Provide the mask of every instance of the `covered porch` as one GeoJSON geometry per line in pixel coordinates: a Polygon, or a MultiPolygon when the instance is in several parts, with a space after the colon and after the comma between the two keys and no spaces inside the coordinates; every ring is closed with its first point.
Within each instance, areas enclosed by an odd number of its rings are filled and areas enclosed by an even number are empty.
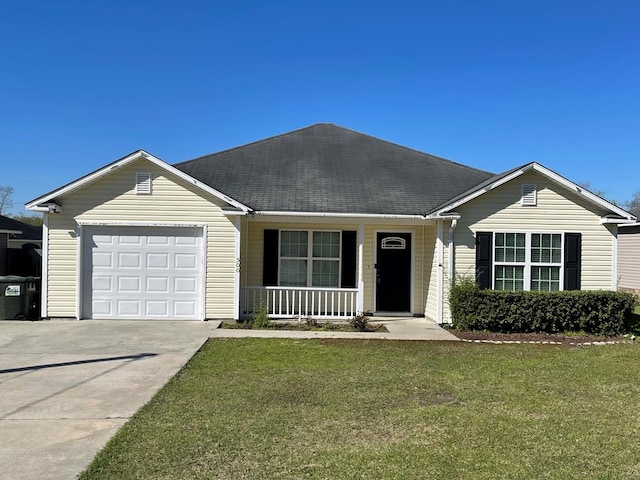
{"type": "Polygon", "coordinates": [[[439,297],[443,299],[444,228],[435,221],[419,216],[409,216],[405,218],[351,217],[330,216],[256,215],[252,217],[244,217],[239,229],[239,262],[238,315],[240,319],[249,318],[262,309],[273,319],[296,319],[311,318],[330,321],[348,320],[362,313],[375,316],[400,315],[407,317],[422,316],[438,321],[439,297]]]}

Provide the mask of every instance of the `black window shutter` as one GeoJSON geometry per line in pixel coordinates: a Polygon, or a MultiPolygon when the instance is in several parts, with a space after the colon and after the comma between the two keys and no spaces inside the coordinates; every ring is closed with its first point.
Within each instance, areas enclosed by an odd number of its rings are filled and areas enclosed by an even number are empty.
{"type": "Polygon", "coordinates": [[[341,288],[356,288],[356,271],[357,249],[357,231],[342,231],[342,247],[341,288]]]}
{"type": "Polygon", "coordinates": [[[476,232],[476,279],[481,289],[492,289],[492,274],[493,232],[476,232]]]}
{"type": "Polygon", "coordinates": [[[263,286],[277,286],[278,282],[278,270],[279,254],[278,250],[279,246],[279,230],[265,229],[264,232],[263,260],[263,286]]]}
{"type": "Polygon", "coordinates": [[[565,233],[564,258],[564,290],[580,290],[581,286],[581,233],[565,233]]]}

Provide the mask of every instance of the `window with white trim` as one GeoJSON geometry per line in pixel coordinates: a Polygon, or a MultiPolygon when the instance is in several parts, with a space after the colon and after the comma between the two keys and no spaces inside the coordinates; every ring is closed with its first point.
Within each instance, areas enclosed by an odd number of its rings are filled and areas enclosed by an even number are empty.
{"type": "Polygon", "coordinates": [[[559,233],[515,232],[495,232],[494,237],[494,289],[514,291],[525,290],[548,291],[558,291],[562,289],[563,234],[559,233]]]}
{"type": "Polygon", "coordinates": [[[333,287],[340,287],[341,260],[341,232],[335,231],[280,230],[279,286],[333,287]]]}

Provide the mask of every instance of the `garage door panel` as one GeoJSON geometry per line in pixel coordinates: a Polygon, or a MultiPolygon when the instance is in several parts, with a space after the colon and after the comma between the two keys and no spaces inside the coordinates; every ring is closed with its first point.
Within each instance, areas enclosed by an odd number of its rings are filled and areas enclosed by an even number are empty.
{"type": "Polygon", "coordinates": [[[93,251],[92,262],[94,267],[113,268],[113,260],[114,254],[109,252],[103,252],[93,251]]]}
{"type": "Polygon", "coordinates": [[[112,309],[112,300],[94,300],[92,303],[92,307],[94,315],[105,316],[110,316],[113,314],[112,309]]]}
{"type": "Polygon", "coordinates": [[[191,247],[196,245],[197,243],[197,238],[195,237],[183,236],[184,237],[179,237],[175,238],[175,245],[178,246],[186,246],[191,247]]]}
{"type": "Polygon", "coordinates": [[[177,301],[174,304],[174,315],[177,317],[192,317],[195,313],[195,305],[193,302],[177,301]]]}
{"type": "Polygon", "coordinates": [[[171,244],[170,237],[163,235],[158,235],[156,236],[151,236],[147,237],[147,245],[154,246],[168,246],[171,244]]]}
{"type": "Polygon", "coordinates": [[[204,254],[202,230],[194,228],[134,227],[108,227],[110,234],[105,234],[106,227],[94,227],[88,229],[83,241],[84,274],[83,289],[83,318],[162,319],[198,319],[202,314],[204,273],[203,272],[204,254]]]}
{"type": "Polygon", "coordinates": [[[145,310],[146,316],[155,317],[168,317],[169,313],[169,303],[165,300],[149,300],[145,302],[145,310]]]}
{"type": "Polygon", "coordinates": [[[122,299],[117,301],[117,315],[129,318],[136,318],[140,316],[140,300],[130,300],[122,299]]]}
{"type": "Polygon", "coordinates": [[[118,268],[123,269],[137,269],[141,268],[142,264],[141,259],[141,254],[136,252],[120,252],[118,255],[118,268]]]}
{"type": "Polygon", "coordinates": [[[114,243],[114,238],[112,235],[102,234],[96,234],[98,235],[93,235],[93,239],[92,237],[93,243],[97,246],[102,246],[113,245],[114,243]]]}
{"type": "Polygon", "coordinates": [[[146,257],[147,263],[147,268],[154,269],[169,269],[169,253],[148,253],[146,257]]]}
{"type": "Polygon", "coordinates": [[[197,260],[196,255],[192,254],[176,254],[174,258],[175,260],[175,269],[195,270],[197,267],[197,260]]]}
{"type": "Polygon", "coordinates": [[[122,246],[141,246],[143,241],[142,237],[137,235],[122,235],[117,237],[118,241],[118,244],[122,246]]]}
{"type": "Polygon", "coordinates": [[[92,279],[94,291],[106,293],[113,293],[112,284],[113,286],[112,277],[108,276],[98,276],[94,275],[92,279]]]}
{"type": "Polygon", "coordinates": [[[146,293],[169,293],[169,279],[166,277],[146,277],[146,293]]]}
{"type": "Polygon", "coordinates": [[[174,291],[180,293],[196,293],[197,289],[197,283],[195,278],[191,277],[187,277],[183,278],[174,278],[174,291]]]}
{"type": "Polygon", "coordinates": [[[137,276],[132,277],[126,276],[119,276],[118,279],[118,293],[141,293],[140,283],[141,279],[137,276]]]}

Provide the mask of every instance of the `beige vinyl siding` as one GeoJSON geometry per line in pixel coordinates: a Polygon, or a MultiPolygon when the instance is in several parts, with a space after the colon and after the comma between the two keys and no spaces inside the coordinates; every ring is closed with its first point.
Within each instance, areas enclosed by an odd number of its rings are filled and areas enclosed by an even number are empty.
{"type": "Polygon", "coordinates": [[[455,269],[457,274],[475,275],[475,232],[481,231],[560,232],[577,232],[582,234],[582,263],[581,290],[610,290],[612,286],[614,238],[609,226],[600,224],[600,217],[608,212],[599,210],[575,194],[534,172],[529,172],[455,209],[462,216],[455,231],[455,252],[456,264],[455,269]],[[537,185],[537,206],[528,206],[524,207],[520,205],[522,183],[533,183],[537,185]]]}
{"type": "Polygon", "coordinates": [[[640,226],[634,226],[632,227],[620,227],[618,231],[618,287],[621,289],[640,293],[640,226]]]}
{"type": "Polygon", "coordinates": [[[83,222],[164,223],[183,223],[206,224],[207,228],[205,299],[205,317],[210,318],[232,318],[234,309],[235,231],[232,218],[225,217],[218,200],[177,177],[171,176],[163,169],[145,160],[140,160],[121,169],[91,185],[87,186],[60,199],[62,214],[49,214],[49,270],[48,313],[49,317],[75,317],[77,309],[76,303],[78,260],[78,225],[83,222]],[[135,172],[150,172],[152,176],[152,195],[135,194],[135,172]]]}
{"type": "MultiPolygon", "coordinates": [[[[375,249],[377,232],[411,232],[413,248],[412,313],[423,313],[431,271],[433,248],[430,244],[425,249],[423,239],[423,227],[376,224],[365,224],[364,229],[363,262],[364,296],[363,307],[365,311],[373,312],[375,308],[374,290],[375,278],[375,249]],[[423,254],[427,268],[423,271],[423,254]]],[[[241,283],[245,286],[262,286],[264,229],[310,230],[350,230],[359,232],[359,224],[345,223],[329,223],[253,222],[249,220],[247,224],[248,235],[242,246],[243,269],[241,283]]],[[[431,242],[435,237],[435,226],[426,226],[427,238],[431,242]]]]}

